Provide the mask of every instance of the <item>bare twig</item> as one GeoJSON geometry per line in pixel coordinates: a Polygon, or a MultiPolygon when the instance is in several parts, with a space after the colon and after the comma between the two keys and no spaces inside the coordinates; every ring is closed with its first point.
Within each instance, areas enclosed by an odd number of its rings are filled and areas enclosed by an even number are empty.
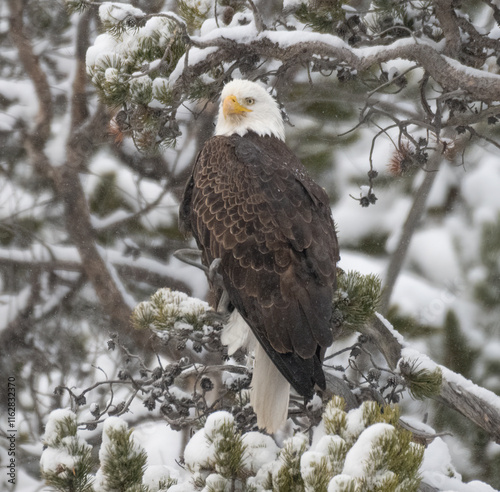
{"type": "Polygon", "coordinates": [[[249,4],[254,16],[254,19],[256,27],[258,32],[262,32],[266,27],[263,20],[262,16],[259,10],[253,1],[254,0],[247,0],[248,4],[249,4]]]}
{"type": "Polygon", "coordinates": [[[386,314],[389,308],[390,299],[398,276],[402,267],[411,239],[422,216],[425,211],[425,206],[431,189],[437,175],[437,171],[443,158],[440,152],[434,152],[427,163],[427,168],[422,183],[416,193],[415,198],[400,235],[400,238],[396,250],[392,253],[391,258],[384,277],[384,285],[380,302],[379,310],[382,314],[386,314]]]}

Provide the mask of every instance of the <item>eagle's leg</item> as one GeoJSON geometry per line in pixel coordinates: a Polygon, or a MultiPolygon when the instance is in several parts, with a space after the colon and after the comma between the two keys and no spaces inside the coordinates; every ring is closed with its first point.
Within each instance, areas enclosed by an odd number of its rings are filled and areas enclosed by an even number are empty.
{"type": "Polygon", "coordinates": [[[187,248],[176,250],[173,254],[173,256],[185,263],[200,269],[204,271],[209,276],[209,270],[206,266],[201,263],[201,251],[197,249],[187,248]]]}
{"type": "Polygon", "coordinates": [[[222,322],[226,322],[230,314],[229,309],[230,302],[228,294],[224,286],[223,281],[222,275],[218,271],[221,262],[221,258],[215,258],[212,262],[208,270],[208,274],[207,274],[209,281],[215,289],[220,289],[221,293],[220,297],[217,303],[217,307],[216,311],[219,316],[222,322]]]}
{"type": "Polygon", "coordinates": [[[230,301],[226,290],[224,287],[222,277],[218,271],[221,262],[221,258],[214,259],[208,268],[200,262],[201,256],[201,251],[196,249],[187,248],[178,250],[173,253],[176,258],[185,263],[200,269],[204,271],[211,285],[216,289],[220,289],[221,295],[218,302],[216,311],[209,313],[208,316],[211,320],[220,322],[224,324],[227,322],[230,314],[229,309],[230,301]]]}

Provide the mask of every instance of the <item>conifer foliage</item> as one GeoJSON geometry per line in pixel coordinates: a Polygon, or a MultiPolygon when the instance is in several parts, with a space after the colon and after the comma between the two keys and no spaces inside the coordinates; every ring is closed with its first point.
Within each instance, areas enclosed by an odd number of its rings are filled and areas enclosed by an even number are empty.
{"type": "Polygon", "coordinates": [[[45,440],[47,447],[42,455],[42,472],[47,483],[60,490],[108,492],[117,490],[129,492],[189,491],[223,492],[229,490],[253,491],[362,492],[417,492],[420,481],[418,470],[423,458],[424,446],[411,442],[411,433],[398,427],[398,411],[387,407],[384,411],[374,402],[366,402],[357,409],[345,412],[344,400],[335,396],[327,405],[323,417],[323,427],[316,431],[311,445],[306,434],[298,433],[284,441],[280,449],[271,437],[257,432],[240,433],[235,425],[234,418],[229,412],[219,411],[211,414],[201,429],[192,437],[185,450],[184,457],[186,473],[181,477],[174,470],[164,467],[149,478],[145,477],[146,453],[134,441],[133,433],[124,421],[117,417],[108,417],[103,427],[103,438],[99,454],[99,468],[96,475],[91,474],[89,447],[76,433],[76,415],[67,410],[57,410],[50,415],[45,440]],[[75,447],[60,444],[69,438],[80,443],[75,447]]]}

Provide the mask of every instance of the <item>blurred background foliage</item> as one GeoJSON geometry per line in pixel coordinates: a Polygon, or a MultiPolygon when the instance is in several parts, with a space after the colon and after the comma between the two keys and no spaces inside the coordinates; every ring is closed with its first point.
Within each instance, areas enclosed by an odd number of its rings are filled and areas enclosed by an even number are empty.
{"type": "MultiPolygon", "coordinates": [[[[68,403],[63,395],[52,393],[57,385],[82,387],[91,384],[97,366],[110,377],[122,359],[106,350],[109,333],[118,333],[148,360],[154,359],[147,334],[131,332],[106,301],[105,294],[99,296],[82,256],[88,238],[117,284],[124,305],[130,310],[162,286],[181,290],[191,295],[205,297],[206,286],[203,274],[173,258],[174,251],[187,245],[177,229],[177,205],[198,149],[212,133],[220,84],[193,83],[182,106],[177,107],[176,120],[167,119],[166,145],[158,152],[150,151],[151,138],[138,132],[132,141],[128,128],[151,117],[148,106],[135,99],[135,109],[119,121],[121,104],[131,109],[127,91],[119,87],[105,108],[85,73],[85,52],[103,29],[95,7],[73,14],[61,0],[14,0],[0,5],[0,380],[15,375],[18,394],[18,419],[23,447],[20,464],[31,476],[38,477],[39,437],[49,412],[68,403]],[[40,113],[35,91],[10,33],[13,15],[20,22],[48,83],[53,114],[40,153],[33,128],[40,113]],[[78,160],[73,178],[85,196],[91,235],[78,244],[70,226],[81,219],[80,209],[70,209],[53,175],[76,164],[70,151],[77,152],[78,160]]],[[[499,394],[500,217],[497,116],[493,115],[473,128],[485,138],[475,140],[463,153],[451,151],[460,131],[450,137],[448,149],[418,225],[386,316],[399,332],[436,361],[499,394]]],[[[393,67],[401,73],[410,66],[402,61],[372,68],[360,77],[346,69],[333,72],[318,66],[289,72],[279,83],[278,97],[288,115],[287,142],[329,194],[339,233],[343,268],[383,274],[425,172],[417,166],[407,173],[391,173],[391,163],[401,164],[401,146],[382,115],[372,119],[372,125],[358,125],[366,94],[382,85],[393,67]],[[378,173],[374,186],[378,203],[367,208],[360,207],[360,186],[368,186],[371,150],[374,137],[373,164],[378,173]]],[[[335,34],[352,46],[362,45],[368,31],[383,44],[414,35],[418,29],[437,43],[442,39],[431,2],[420,2],[417,13],[410,2],[318,0],[300,5],[292,17],[319,32],[335,34]],[[371,11],[370,19],[346,15],[350,10],[371,11]]],[[[465,478],[475,477],[500,488],[500,448],[488,440],[484,432],[444,407],[410,400],[402,402],[406,411],[453,435],[458,468],[465,478]]],[[[176,12],[187,20],[188,33],[195,36],[213,11],[210,2],[136,1],[131,3],[150,15],[163,10],[176,12]]],[[[381,91],[385,102],[398,106],[402,114],[413,114],[422,89],[420,71],[409,71],[400,86],[390,85],[381,91]]],[[[459,8],[475,25],[498,32],[498,11],[487,2],[462,2],[459,8]]],[[[460,59],[469,66],[491,64],[490,72],[499,73],[493,54],[486,60],[470,42],[464,46],[460,59]]],[[[217,3],[220,16],[251,15],[244,2],[222,0],[217,3]]],[[[281,11],[281,2],[266,2],[260,5],[265,21],[281,11]]],[[[414,139],[425,138],[428,147],[436,145],[425,131],[415,130],[414,139]]],[[[155,47],[144,59],[161,57],[163,52],[155,47]]],[[[172,64],[184,53],[182,36],[172,64]]],[[[438,95],[436,86],[426,88],[430,100],[438,95]]],[[[165,357],[175,357],[175,350],[168,348],[165,357]]],[[[457,98],[455,104],[470,104],[457,98]]]]}

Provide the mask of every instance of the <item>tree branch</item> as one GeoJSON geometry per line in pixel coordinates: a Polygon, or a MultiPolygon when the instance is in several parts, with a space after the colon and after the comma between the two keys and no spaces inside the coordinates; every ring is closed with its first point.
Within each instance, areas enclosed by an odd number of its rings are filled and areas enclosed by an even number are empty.
{"type": "MultiPolygon", "coordinates": [[[[406,38],[375,50],[371,48],[353,48],[339,39],[327,35],[323,36],[331,42],[315,41],[307,41],[308,33],[304,32],[294,44],[283,44],[278,32],[264,31],[256,40],[249,43],[242,43],[226,38],[217,38],[208,41],[192,38],[191,43],[198,48],[219,48],[200,61],[188,66],[181,78],[177,80],[174,87],[180,90],[183,83],[188,83],[220,63],[234,61],[250,55],[257,55],[265,59],[274,58],[290,66],[296,66],[311,62],[320,58],[333,69],[343,63],[360,72],[367,70],[372,66],[398,59],[402,59],[417,62],[437,82],[448,91],[461,89],[471,94],[474,99],[487,101],[500,100],[500,76],[461,65],[459,62],[440,53],[436,45],[416,41],[412,38],[406,38]]],[[[178,64],[184,64],[183,57],[178,64]]]]}
{"type": "Polygon", "coordinates": [[[76,47],[75,45],[76,58],[76,66],[75,75],[72,88],[71,127],[74,132],[82,123],[86,121],[89,115],[87,104],[87,81],[86,64],[85,60],[86,52],[90,44],[89,37],[90,22],[93,16],[94,8],[90,8],[81,15],[77,26],[76,47]]]}
{"type": "Polygon", "coordinates": [[[441,152],[435,151],[427,163],[428,167],[425,172],[423,181],[416,193],[413,203],[402,230],[396,250],[392,253],[391,258],[384,277],[384,284],[379,307],[379,311],[384,315],[388,312],[390,300],[396,281],[401,269],[408,250],[411,239],[415,231],[417,226],[425,211],[425,205],[431,189],[437,175],[438,168],[443,158],[441,152]]]}
{"type": "Polygon", "coordinates": [[[460,32],[457,21],[457,17],[452,6],[454,0],[435,0],[434,4],[435,6],[435,13],[440,25],[446,40],[446,46],[444,52],[447,56],[455,57],[459,54],[461,46],[461,39],[460,32]]]}
{"type": "MultiPolygon", "coordinates": [[[[435,367],[440,369],[443,377],[442,384],[439,394],[431,398],[456,411],[486,431],[490,437],[500,444],[500,397],[488,390],[478,387],[462,376],[437,363],[435,367]]],[[[371,338],[385,357],[390,367],[394,367],[394,360],[398,353],[402,354],[405,345],[403,339],[394,329],[389,322],[378,314],[370,329],[373,334],[376,330],[380,334],[371,338]],[[388,358],[387,354],[391,354],[388,358]]]]}
{"type": "Polygon", "coordinates": [[[39,58],[34,54],[33,47],[30,40],[25,33],[23,21],[25,2],[14,0],[8,0],[10,11],[10,16],[9,20],[10,24],[9,33],[11,39],[18,52],[20,61],[32,82],[39,102],[39,108],[36,126],[31,138],[35,140],[34,144],[37,149],[43,148],[50,134],[53,110],[52,96],[49,83],[46,74],[40,65],[39,58]]]}

